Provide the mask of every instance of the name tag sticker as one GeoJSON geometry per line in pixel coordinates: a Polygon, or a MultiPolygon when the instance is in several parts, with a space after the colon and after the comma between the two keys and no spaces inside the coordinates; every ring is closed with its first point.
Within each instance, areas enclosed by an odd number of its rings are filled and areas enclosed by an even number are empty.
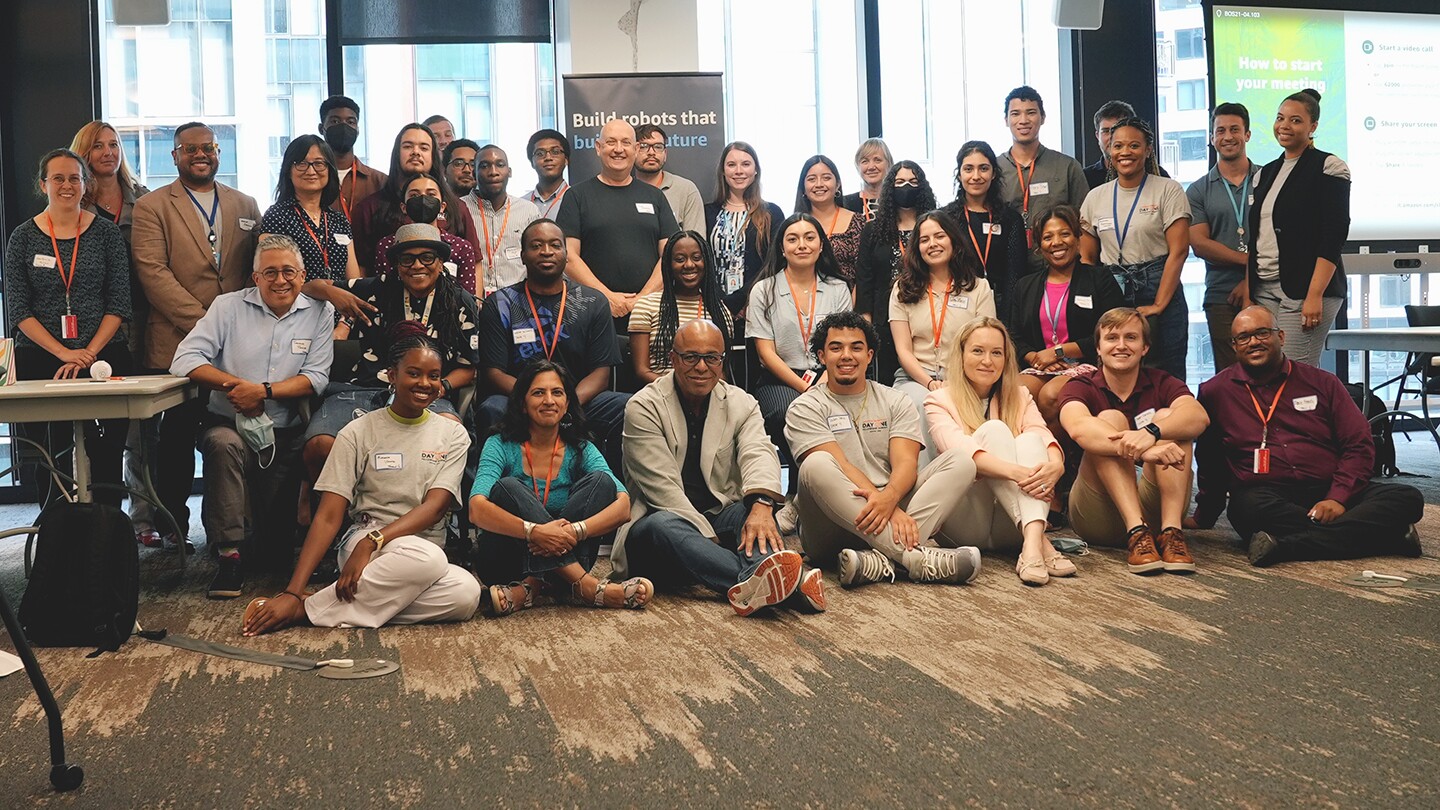
{"type": "Polygon", "coordinates": [[[652,203],[635,203],[637,212],[644,214],[655,214],[654,206],[652,203]]]}
{"type": "Polygon", "coordinates": [[[373,457],[374,470],[399,470],[403,468],[403,453],[375,453],[373,457]]]}
{"type": "Polygon", "coordinates": [[[518,245],[504,248],[504,257],[508,260],[518,260],[521,255],[521,249],[518,245]]]}
{"type": "Polygon", "coordinates": [[[1115,231],[1115,226],[1114,219],[1109,217],[1099,218],[1095,223],[1095,227],[1097,231],[1115,231]]]}
{"type": "Polygon", "coordinates": [[[41,254],[35,254],[33,262],[33,266],[39,268],[52,269],[56,268],[56,261],[55,257],[41,254]]]}
{"type": "Polygon", "coordinates": [[[346,234],[334,234],[333,238],[337,245],[346,246],[351,245],[351,236],[346,234]]]}
{"type": "Polygon", "coordinates": [[[238,221],[240,229],[244,231],[250,231],[255,227],[256,223],[255,219],[241,218],[238,221]]]}
{"type": "Polygon", "coordinates": [[[291,354],[308,354],[311,348],[311,339],[292,339],[291,344],[291,354]]]}
{"type": "Polygon", "coordinates": [[[1093,301],[1091,296],[1081,296],[1077,295],[1073,299],[1077,307],[1084,309],[1093,309],[1093,301]]]}
{"type": "Polygon", "coordinates": [[[842,432],[851,430],[853,424],[851,418],[848,414],[831,414],[827,419],[830,429],[834,432],[842,432]]]}
{"type": "Polygon", "coordinates": [[[1309,395],[1311,396],[1298,397],[1293,400],[1293,404],[1296,411],[1304,412],[1316,410],[1318,399],[1317,395],[1309,395]]]}
{"type": "Polygon", "coordinates": [[[470,346],[471,350],[478,350],[478,333],[470,335],[470,346]]]}
{"type": "Polygon", "coordinates": [[[1134,418],[1134,422],[1136,430],[1142,429],[1153,422],[1156,411],[1153,407],[1137,414],[1134,418]]]}
{"type": "Polygon", "coordinates": [[[999,223],[991,223],[987,222],[982,224],[982,233],[996,235],[1002,235],[1002,225],[999,223]]]}
{"type": "Polygon", "coordinates": [[[512,330],[513,343],[517,345],[536,342],[536,331],[532,328],[517,328],[512,330]]]}
{"type": "Polygon", "coordinates": [[[961,295],[951,300],[950,305],[953,308],[965,309],[968,310],[970,306],[970,300],[968,296],[961,295]]]}
{"type": "Polygon", "coordinates": [[[1048,182],[1037,182],[1030,184],[1030,196],[1048,195],[1048,182]]]}

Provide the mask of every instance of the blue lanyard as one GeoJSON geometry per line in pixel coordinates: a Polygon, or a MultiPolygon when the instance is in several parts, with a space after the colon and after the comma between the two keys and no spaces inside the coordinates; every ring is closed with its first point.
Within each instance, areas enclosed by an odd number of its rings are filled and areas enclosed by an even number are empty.
{"type": "Polygon", "coordinates": [[[1052,311],[1049,299],[1048,282],[1046,282],[1045,289],[1042,294],[1042,312],[1049,317],[1052,347],[1059,345],[1058,332],[1058,317],[1062,308],[1066,306],[1070,283],[1066,283],[1064,289],[1055,304],[1052,311]]]}
{"type": "Polygon", "coordinates": [[[1118,219],[1118,198],[1119,180],[1114,180],[1115,184],[1112,190],[1112,220],[1116,228],[1117,250],[1117,263],[1124,263],[1123,254],[1123,246],[1126,238],[1137,206],[1150,173],[1142,174],[1142,180],[1136,191],[1123,231],[1119,230],[1118,219]]]}
{"type": "Polygon", "coordinates": [[[1245,233],[1246,218],[1245,213],[1248,209],[1248,200],[1251,175],[1247,168],[1247,173],[1240,189],[1238,199],[1223,176],[1220,178],[1227,192],[1227,198],[1230,202],[1236,217],[1238,235],[1243,237],[1245,233]]]}
{"type": "Polygon", "coordinates": [[[212,198],[211,210],[208,214],[190,189],[182,184],[187,195],[195,206],[206,220],[209,229],[208,234],[208,239],[217,270],[219,269],[220,264],[218,239],[215,230],[215,224],[218,214],[218,189],[216,189],[212,198]]]}

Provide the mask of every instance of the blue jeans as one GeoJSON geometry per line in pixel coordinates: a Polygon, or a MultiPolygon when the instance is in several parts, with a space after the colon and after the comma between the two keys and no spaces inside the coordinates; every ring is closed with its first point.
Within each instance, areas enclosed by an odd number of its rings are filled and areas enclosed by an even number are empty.
{"type": "Polygon", "coordinates": [[[647,577],[658,585],[686,585],[698,583],[723,596],[734,585],[747,578],[769,553],[761,553],[757,543],[748,555],[739,550],[740,532],[748,511],[742,501],[726,507],[709,520],[718,537],[713,542],[688,521],[670,512],[650,512],[634,524],[626,540],[625,547],[630,575],[647,577]]]}
{"type": "MultiPolygon", "coordinates": [[[[1188,348],[1188,308],[1182,285],[1178,285],[1166,309],[1148,319],[1151,327],[1151,349],[1146,359],[1147,363],[1168,372],[1183,383],[1186,379],[1186,363],[1188,348]]],[[[1162,256],[1147,262],[1131,265],[1112,265],[1108,267],[1123,292],[1125,306],[1134,307],[1153,305],[1157,296],[1167,257],[1162,256]]]]}
{"type": "MultiPolygon", "coordinates": [[[[557,557],[531,554],[524,539],[487,531],[480,532],[476,550],[476,573],[483,583],[495,584],[519,581],[531,576],[541,576],[576,562],[587,572],[596,564],[599,546],[613,542],[614,530],[603,535],[593,535],[579,542],[568,552],[557,557]]],[[[573,522],[593,517],[616,500],[617,492],[613,479],[603,473],[591,472],[572,484],[565,507],[552,515],[530,488],[515,477],[500,478],[487,497],[496,506],[526,521],[543,524],[562,517],[573,522]]]]}

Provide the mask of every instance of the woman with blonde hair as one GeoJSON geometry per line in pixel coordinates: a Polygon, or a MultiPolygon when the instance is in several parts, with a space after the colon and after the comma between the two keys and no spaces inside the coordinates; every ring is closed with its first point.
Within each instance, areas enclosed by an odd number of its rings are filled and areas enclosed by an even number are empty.
{"type": "Polygon", "coordinates": [[[964,518],[948,521],[942,530],[950,543],[994,548],[1021,548],[1015,571],[1023,583],[1037,586],[1047,584],[1050,578],[1075,575],[1075,565],[1049,545],[1044,534],[1049,497],[1064,470],[1062,449],[1047,427],[1028,390],[1020,384],[1014,346],[1004,325],[993,317],[979,317],[965,324],[952,344],[950,367],[955,370],[943,387],[931,392],[925,402],[929,431],[940,453],[956,448],[969,452],[986,487],[970,487],[963,497],[969,501],[954,513],[964,518]]]}

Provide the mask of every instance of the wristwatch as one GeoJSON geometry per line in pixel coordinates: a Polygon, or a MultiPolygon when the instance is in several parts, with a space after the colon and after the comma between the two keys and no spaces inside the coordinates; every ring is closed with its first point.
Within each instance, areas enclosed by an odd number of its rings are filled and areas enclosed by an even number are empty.
{"type": "Polygon", "coordinates": [[[1063,361],[1067,360],[1063,345],[1058,345],[1054,348],[1056,359],[1059,361],[1063,361]]]}
{"type": "Polygon", "coordinates": [[[366,534],[366,537],[374,542],[376,551],[378,552],[387,540],[383,533],[380,529],[375,529],[366,534]]]}
{"type": "Polygon", "coordinates": [[[262,383],[265,391],[265,399],[274,399],[273,391],[271,383],[267,381],[262,383]]]}
{"type": "Polygon", "coordinates": [[[757,503],[762,504],[774,510],[777,506],[776,500],[764,494],[754,494],[746,497],[748,507],[752,507],[757,503]]]}
{"type": "Polygon", "coordinates": [[[1161,439],[1161,431],[1159,427],[1153,423],[1145,425],[1143,429],[1150,433],[1158,443],[1161,439]]]}

